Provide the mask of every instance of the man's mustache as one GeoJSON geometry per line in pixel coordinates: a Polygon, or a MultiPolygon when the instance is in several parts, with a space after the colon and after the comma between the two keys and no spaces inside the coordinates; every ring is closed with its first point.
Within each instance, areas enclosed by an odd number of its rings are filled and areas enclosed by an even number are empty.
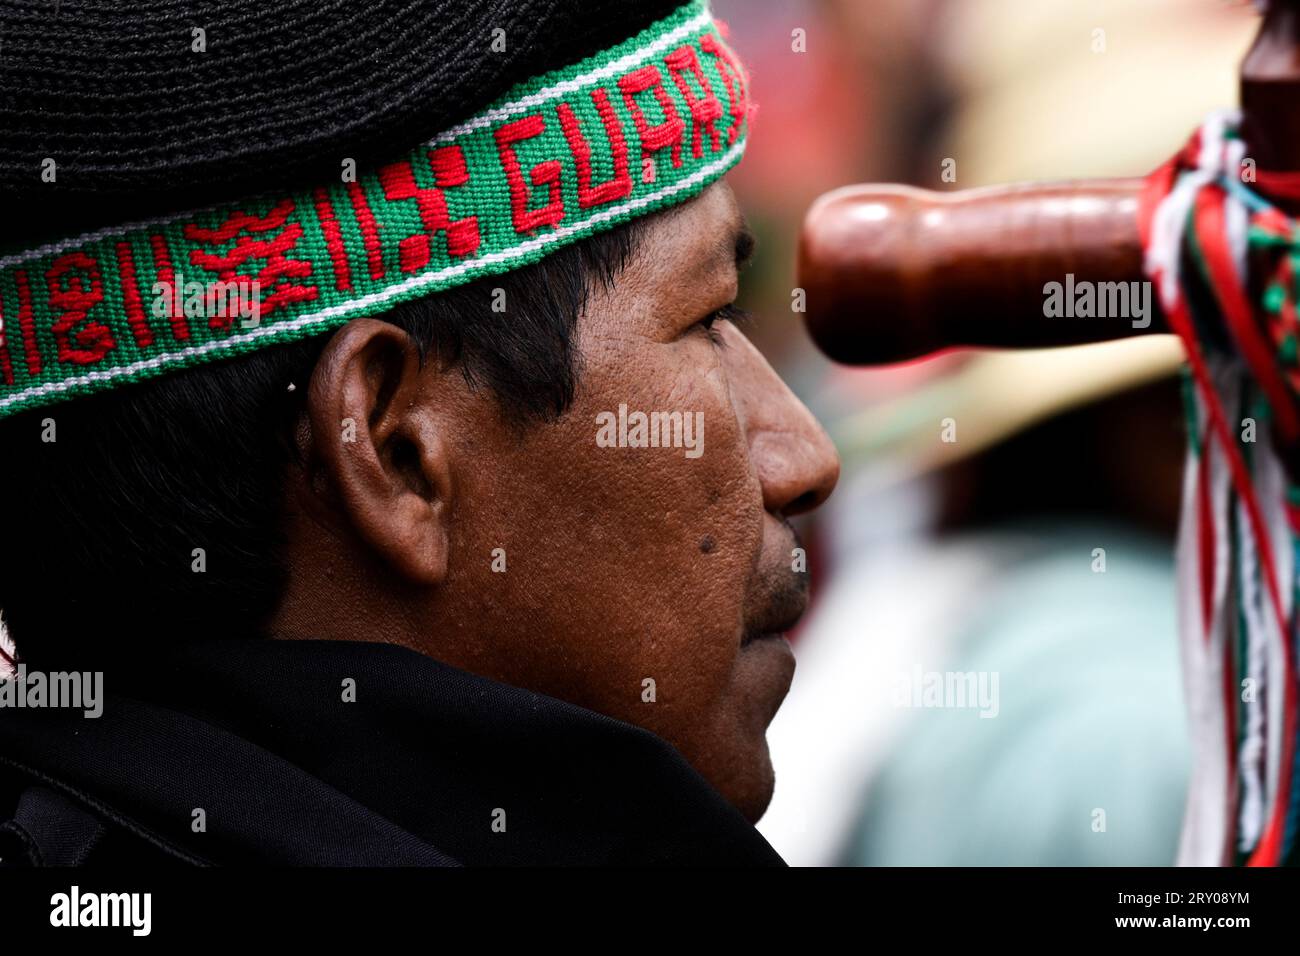
{"type": "Polygon", "coordinates": [[[805,553],[801,537],[787,518],[781,515],[780,520],[786,532],[782,537],[786,540],[773,549],[765,545],[764,550],[747,606],[754,609],[745,629],[750,636],[785,632],[793,628],[805,611],[809,600],[810,580],[806,571],[795,571],[795,555],[805,553]]]}

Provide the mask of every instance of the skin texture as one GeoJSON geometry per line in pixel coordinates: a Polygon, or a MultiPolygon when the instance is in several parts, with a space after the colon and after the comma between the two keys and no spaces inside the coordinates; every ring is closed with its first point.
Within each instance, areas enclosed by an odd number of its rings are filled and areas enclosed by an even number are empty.
{"type": "Polygon", "coordinates": [[[730,802],[755,822],[770,802],[775,780],[764,734],[794,676],[794,656],[780,634],[792,626],[806,604],[806,574],[791,570],[796,540],[785,518],[820,506],[837,481],[839,462],[829,438],[741,332],[726,320],[706,327],[709,315],[735,301],[743,223],[730,188],[718,182],[692,201],[651,220],[638,252],[610,290],[596,290],[577,327],[581,359],[578,397],[560,419],[519,429],[504,421],[491,393],[469,387],[459,369],[421,363],[407,334],[377,319],[353,320],[333,337],[315,371],[299,436],[307,468],[288,475],[290,583],[271,630],[283,638],[365,639],[398,643],[471,672],[569,701],[647,728],[670,742],[730,802]],[[704,412],[703,455],[690,460],[681,448],[599,447],[597,415],[628,410],[704,412]],[[506,571],[493,571],[494,549],[504,549],[506,571]],[[355,421],[355,442],[345,442],[343,422],[355,421]],[[654,680],[654,701],[646,700],[646,679],[654,680]]]}

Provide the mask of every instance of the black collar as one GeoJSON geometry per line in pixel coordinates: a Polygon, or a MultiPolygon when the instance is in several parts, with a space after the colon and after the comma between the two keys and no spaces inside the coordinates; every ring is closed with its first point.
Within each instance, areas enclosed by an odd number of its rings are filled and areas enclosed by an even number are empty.
{"type": "Polygon", "coordinates": [[[0,758],[10,776],[43,780],[116,827],[179,858],[195,862],[345,865],[604,865],[781,865],[781,859],[760,834],[664,741],[644,730],[567,703],[481,678],[396,646],[365,642],[231,641],[185,644],[149,666],[105,674],[103,716],[88,720],[78,711],[0,710],[0,758]],[[205,832],[195,832],[196,810],[201,810],[205,832]],[[355,702],[344,701],[346,687],[355,687],[355,702]]]}

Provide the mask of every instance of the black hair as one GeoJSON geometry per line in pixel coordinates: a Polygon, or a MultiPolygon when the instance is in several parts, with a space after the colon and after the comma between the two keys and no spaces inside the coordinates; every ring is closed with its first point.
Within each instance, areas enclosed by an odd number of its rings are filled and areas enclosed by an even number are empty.
{"type": "MultiPolygon", "coordinates": [[[[285,470],[298,456],[293,430],[300,419],[311,373],[330,333],[67,403],[26,412],[0,422],[0,498],[5,516],[0,546],[0,610],[21,658],[34,666],[81,668],[130,648],[133,656],[157,642],[208,636],[254,636],[274,610],[284,587],[283,490],[285,470]],[[204,549],[205,573],[193,571],[195,548],[204,549]],[[52,419],[55,441],[48,441],[46,421],[52,419]]],[[[580,371],[575,336],[577,318],[597,284],[609,286],[633,254],[643,219],[567,247],[532,265],[398,306],[380,317],[410,333],[424,357],[458,365],[472,387],[489,387],[507,421],[523,429],[560,415],[573,400],[580,371]]]]}

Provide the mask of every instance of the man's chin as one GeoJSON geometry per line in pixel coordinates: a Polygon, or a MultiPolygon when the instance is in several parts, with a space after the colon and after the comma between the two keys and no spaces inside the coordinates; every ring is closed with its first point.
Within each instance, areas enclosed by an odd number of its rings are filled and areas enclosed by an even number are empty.
{"type": "Polygon", "coordinates": [[[764,736],[764,750],[766,750],[765,733],[789,691],[796,668],[796,659],[791,645],[782,633],[758,635],[743,642],[739,653],[738,667],[740,678],[746,686],[746,696],[751,704],[751,731],[764,736]]]}
{"type": "Polygon", "coordinates": [[[752,776],[745,781],[744,792],[736,794],[730,801],[750,823],[757,824],[766,812],[773,798],[775,787],[775,775],[766,740],[764,737],[755,758],[752,776]]]}
{"type": "Polygon", "coordinates": [[[747,755],[742,764],[743,770],[738,775],[728,800],[752,823],[757,823],[766,811],[773,797],[775,786],[775,774],[766,735],[767,729],[789,691],[795,670],[795,657],[787,640],[781,635],[767,635],[747,642],[740,650],[741,675],[746,685],[747,704],[742,732],[747,740],[744,750],[747,755]]]}

